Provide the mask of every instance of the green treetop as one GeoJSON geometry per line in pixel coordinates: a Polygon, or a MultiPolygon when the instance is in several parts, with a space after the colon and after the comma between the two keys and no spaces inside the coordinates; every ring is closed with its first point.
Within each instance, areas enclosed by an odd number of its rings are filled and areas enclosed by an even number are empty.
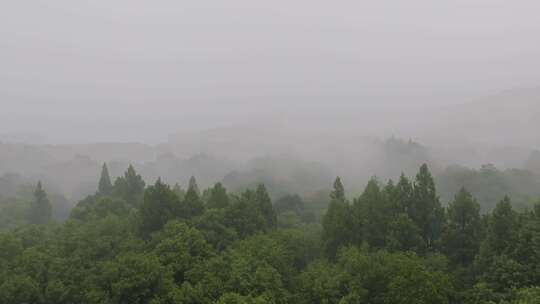
{"type": "Polygon", "coordinates": [[[444,210],[443,210],[436,192],[435,182],[426,164],[422,165],[414,183],[413,200],[412,205],[409,210],[409,214],[410,216],[420,229],[423,238],[430,249],[434,247],[435,241],[439,239],[442,231],[442,227],[444,223],[444,210]]]}
{"type": "Polygon", "coordinates": [[[212,188],[209,199],[207,204],[208,208],[212,208],[221,209],[226,208],[229,204],[229,198],[226,190],[221,183],[216,183],[214,187],[212,188]]]}
{"type": "Polygon", "coordinates": [[[469,265],[473,260],[479,249],[481,234],[481,229],[480,206],[478,203],[466,189],[462,188],[448,207],[448,223],[442,238],[444,249],[452,262],[464,265],[469,265]]]}
{"type": "Polygon", "coordinates": [[[108,195],[112,194],[113,188],[107,165],[105,162],[102,167],[101,176],[99,181],[98,192],[101,195],[108,195]]]}
{"type": "Polygon", "coordinates": [[[44,224],[50,221],[52,214],[52,207],[45,191],[42,186],[41,180],[37,185],[37,186],[34,192],[34,199],[31,205],[29,217],[29,221],[34,224],[44,224]]]}

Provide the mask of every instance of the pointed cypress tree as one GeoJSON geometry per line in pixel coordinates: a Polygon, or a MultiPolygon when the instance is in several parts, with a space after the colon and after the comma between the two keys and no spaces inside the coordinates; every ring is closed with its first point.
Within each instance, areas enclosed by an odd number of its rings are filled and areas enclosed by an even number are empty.
{"type": "Polygon", "coordinates": [[[149,187],[144,194],[144,200],[140,207],[141,222],[140,223],[140,231],[142,235],[147,237],[152,233],[160,229],[170,220],[179,217],[181,214],[181,206],[177,196],[170,188],[169,185],[164,184],[159,178],[154,185],[149,187]]]}
{"type": "Polygon", "coordinates": [[[413,199],[411,206],[409,209],[409,215],[420,229],[423,238],[427,245],[428,249],[433,249],[436,241],[440,238],[444,222],[444,210],[441,205],[437,194],[434,180],[428,168],[427,164],[423,164],[421,167],[414,184],[413,199]]]}
{"type": "Polygon", "coordinates": [[[346,202],[344,188],[340,178],[338,176],[333,184],[334,188],[330,195],[331,200],[327,210],[322,220],[323,231],[323,235],[322,235],[327,256],[331,258],[335,258],[337,252],[340,247],[359,243],[361,238],[359,225],[356,223],[358,222],[354,215],[353,209],[347,201],[346,202]]]}
{"type": "Polygon", "coordinates": [[[410,211],[412,206],[413,196],[413,186],[403,172],[400,177],[399,181],[396,185],[396,194],[397,206],[402,213],[406,213],[411,217],[410,211]]]}
{"type": "Polygon", "coordinates": [[[114,185],[114,191],[120,196],[125,199],[128,204],[132,206],[139,206],[142,201],[143,195],[145,188],[145,183],[141,176],[137,173],[132,165],[130,165],[127,170],[122,177],[117,178],[114,185]]]}
{"type": "Polygon", "coordinates": [[[207,204],[208,208],[222,209],[227,207],[229,204],[229,198],[226,190],[221,183],[216,183],[214,187],[212,188],[209,199],[207,204]]]}
{"type": "Polygon", "coordinates": [[[101,195],[111,195],[113,190],[113,186],[112,185],[111,180],[108,169],[106,163],[104,163],[102,168],[101,175],[98,188],[98,193],[101,195]]]}
{"type": "Polygon", "coordinates": [[[385,244],[385,239],[389,224],[391,220],[392,211],[389,205],[386,197],[382,191],[376,178],[371,178],[361,196],[355,200],[353,205],[356,217],[362,225],[362,231],[358,232],[363,236],[363,240],[368,242],[370,246],[378,248],[383,248],[385,244]]]}
{"type": "Polygon", "coordinates": [[[448,207],[448,223],[442,238],[442,244],[445,251],[452,262],[465,266],[471,264],[480,247],[481,235],[481,230],[480,205],[466,189],[462,188],[448,207]]]}
{"type": "Polygon", "coordinates": [[[514,249],[513,247],[516,243],[518,224],[518,214],[513,210],[511,202],[508,196],[505,196],[503,200],[498,203],[492,213],[489,220],[487,236],[485,240],[492,255],[506,254],[510,252],[514,249]]]}
{"type": "Polygon", "coordinates": [[[335,179],[333,186],[333,190],[330,194],[331,199],[334,200],[345,201],[345,194],[344,187],[339,176],[335,179]]]}
{"type": "Polygon", "coordinates": [[[189,182],[188,188],[189,188],[193,189],[198,196],[201,194],[196,180],[194,176],[191,176],[189,182]]]}
{"type": "Polygon", "coordinates": [[[189,218],[200,215],[204,212],[204,206],[202,201],[200,197],[199,189],[196,182],[195,178],[192,176],[190,180],[188,189],[184,197],[182,204],[182,218],[189,218]]]}
{"type": "Polygon", "coordinates": [[[267,223],[267,227],[274,230],[277,226],[277,217],[272,205],[272,203],[266,188],[262,183],[257,188],[255,193],[255,197],[258,204],[260,210],[267,223]]]}
{"type": "Polygon", "coordinates": [[[39,181],[35,190],[34,195],[34,200],[31,205],[29,213],[29,219],[30,223],[37,224],[44,224],[50,221],[52,214],[52,207],[45,191],[42,186],[41,180],[39,181]]]}

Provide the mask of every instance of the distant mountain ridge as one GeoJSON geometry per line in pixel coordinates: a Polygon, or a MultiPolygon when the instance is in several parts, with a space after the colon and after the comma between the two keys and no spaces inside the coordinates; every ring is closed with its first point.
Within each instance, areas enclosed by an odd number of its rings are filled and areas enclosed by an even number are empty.
{"type": "Polygon", "coordinates": [[[535,130],[540,130],[540,88],[532,88],[530,89],[517,89],[505,91],[499,94],[451,107],[438,114],[440,135],[450,133],[470,142],[489,145],[510,146],[529,146],[540,147],[540,137],[535,130]]]}

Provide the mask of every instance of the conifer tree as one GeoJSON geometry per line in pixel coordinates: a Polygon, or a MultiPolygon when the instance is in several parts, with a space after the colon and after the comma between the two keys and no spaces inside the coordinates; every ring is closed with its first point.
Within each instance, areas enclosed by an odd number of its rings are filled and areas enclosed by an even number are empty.
{"type": "Polygon", "coordinates": [[[466,189],[462,188],[448,207],[448,222],[443,235],[442,240],[444,250],[447,254],[452,262],[465,266],[471,264],[479,249],[481,237],[481,230],[480,205],[466,189]]]}
{"type": "Polygon", "coordinates": [[[200,197],[200,193],[195,178],[192,176],[190,179],[189,186],[182,203],[182,217],[187,218],[191,218],[191,217],[200,215],[203,213],[204,207],[202,200],[200,197]]]}
{"type": "Polygon", "coordinates": [[[368,183],[364,191],[360,197],[354,201],[353,207],[355,211],[355,215],[362,225],[362,230],[359,234],[363,235],[363,240],[368,242],[369,245],[378,248],[384,247],[385,243],[386,234],[388,231],[388,225],[391,220],[392,211],[388,204],[387,198],[381,190],[378,181],[373,177],[368,183]]]}
{"type": "Polygon", "coordinates": [[[341,179],[338,175],[335,180],[333,186],[333,190],[330,195],[331,199],[333,200],[346,201],[344,187],[341,181],[341,179]]]}
{"type": "Polygon", "coordinates": [[[127,170],[124,174],[124,176],[118,178],[115,182],[114,189],[119,195],[125,199],[127,203],[133,206],[138,206],[141,202],[145,187],[145,183],[141,176],[137,173],[132,165],[130,165],[127,170]]]}
{"type": "Polygon", "coordinates": [[[413,186],[403,172],[400,177],[399,181],[396,185],[396,194],[397,206],[400,212],[406,213],[410,216],[411,214],[409,213],[412,206],[413,196],[413,186]]]}
{"type": "Polygon", "coordinates": [[[268,228],[273,229],[277,227],[277,216],[273,208],[271,200],[265,186],[261,183],[257,188],[255,193],[255,197],[259,208],[262,214],[266,221],[268,228]]]}
{"type": "Polygon", "coordinates": [[[208,208],[222,209],[227,207],[229,204],[229,200],[226,189],[225,189],[221,183],[216,183],[212,189],[210,193],[210,196],[207,204],[208,208]]]}
{"type": "Polygon", "coordinates": [[[425,244],[420,234],[420,230],[407,214],[401,213],[394,217],[392,221],[388,225],[388,233],[386,241],[387,250],[396,251],[414,251],[418,253],[423,253],[425,250],[425,244]]]}
{"type": "Polygon", "coordinates": [[[140,231],[144,236],[148,236],[152,233],[160,229],[170,220],[179,217],[181,214],[181,206],[177,196],[170,188],[169,185],[164,184],[159,177],[154,185],[149,187],[144,194],[144,199],[140,209],[141,220],[140,225],[140,231]]]}
{"type": "Polygon", "coordinates": [[[430,172],[427,165],[423,164],[418,172],[414,185],[412,206],[409,209],[409,215],[419,228],[420,228],[421,234],[428,248],[429,249],[433,249],[436,241],[440,238],[444,222],[444,211],[437,196],[435,184],[433,177],[430,172]]]}
{"type": "Polygon", "coordinates": [[[191,176],[189,181],[188,188],[194,190],[197,195],[199,196],[201,195],[200,190],[198,186],[197,182],[194,176],[191,176]]]}
{"type": "Polygon", "coordinates": [[[29,213],[29,221],[34,224],[44,224],[50,221],[52,216],[52,207],[45,191],[42,186],[41,180],[39,181],[36,188],[34,192],[34,199],[32,202],[31,207],[29,213]]]}
{"type": "Polygon", "coordinates": [[[493,211],[489,220],[487,235],[486,240],[488,248],[491,254],[498,255],[508,253],[513,250],[513,245],[516,244],[516,240],[518,227],[518,218],[517,213],[513,210],[509,196],[505,196],[503,200],[498,203],[493,211]]]}
{"type": "Polygon", "coordinates": [[[111,195],[113,190],[113,188],[107,165],[105,162],[102,167],[101,176],[99,181],[98,192],[101,195],[111,195]]]}
{"type": "Polygon", "coordinates": [[[327,256],[331,258],[335,258],[338,250],[340,247],[359,243],[362,237],[359,233],[360,229],[358,222],[351,207],[347,201],[346,201],[344,188],[340,178],[337,177],[333,185],[334,188],[330,195],[331,200],[327,211],[322,220],[323,232],[323,240],[327,256]]]}

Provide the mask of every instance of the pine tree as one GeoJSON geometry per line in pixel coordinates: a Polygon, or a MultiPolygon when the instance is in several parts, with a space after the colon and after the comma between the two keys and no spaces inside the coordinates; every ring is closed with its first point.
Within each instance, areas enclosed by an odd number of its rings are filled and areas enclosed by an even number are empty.
{"type": "Polygon", "coordinates": [[[200,190],[198,186],[197,182],[194,176],[191,176],[189,181],[188,188],[189,188],[195,191],[195,193],[199,196],[201,195],[200,190]]]}
{"type": "Polygon", "coordinates": [[[112,185],[111,180],[108,169],[106,163],[104,163],[102,169],[101,176],[99,182],[98,190],[98,194],[103,195],[111,195],[113,190],[113,186],[112,185]]]}
{"type": "Polygon", "coordinates": [[[397,207],[400,212],[406,213],[410,216],[409,212],[412,206],[413,196],[413,186],[403,172],[400,177],[399,181],[396,185],[396,194],[397,207]]]}
{"type": "Polygon", "coordinates": [[[127,170],[122,177],[117,178],[115,182],[114,189],[117,194],[123,198],[124,198],[127,203],[132,206],[136,206],[140,205],[144,191],[145,187],[145,183],[141,176],[137,173],[132,165],[130,165],[127,170]]]}
{"type": "Polygon", "coordinates": [[[255,193],[255,197],[262,214],[266,221],[268,228],[273,229],[277,228],[277,216],[273,208],[271,199],[270,198],[265,186],[261,183],[257,188],[255,193]]]}
{"type": "Polygon", "coordinates": [[[443,247],[452,262],[465,266],[471,264],[479,249],[481,238],[481,230],[480,205],[466,189],[462,188],[448,207],[448,223],[442,238],[443,247]]]}
{"type": "Polygon", "coordinates": [[[179,217],[181,214],[181,206],[177,196],[170,188],[170,187],[162,182],[159,178],[155,184],[147,189],[144,194],[144,199],[140,209],[141,220],[140,225],[140,231],[144,236],[148,236],[152,233],[159,230],[170,220],[179,217]]]}
{"type": "Polygon", "coordinates": [[[440,238],[444,222],[444,212],[436,192],[435,182],[426,164],[422,165],[414,183],[413,200],[409,210],[409,215],[420,229],[423,238],[429,249],[433,249],[436,241],[440,238]]]}
{"type": "Polygon", "coordinates": [[[486,240],[489,250],[491,254],[498,255],[508,253],[513,250],[513,246],[516,242],[518,227],[518,218],[517,214],[513,209],[509,197],[505,196],[503,200],[498,203],[492,213],[490,218],[486,240]]]}
{"type": "Polygon", "coordinates": [[[182,204],[182,218],[189,218],[200,215],[204,212],[204,206],[202,201],[200,197],[200,193],[195,178],[192,176],[190,180],[188,189],[184,197],[182,204]]]}
{"type": "Polygon", "coordinates": [[[42,186],[41,180],[39,181],[35,190],[34,195],[34,199],[31,206],[29,213],[29,219],[30,223],[37,224],[44,224],[50,221],[52,216],[52,207],[45,191],[42,186]]]}
{"type": "Polygon", "coordinates": [[[346,201],[344,187],[341,181],[341,179],[338,175],[335,180],[333,186],[333,190],[330,195],[331,199],[333,200],[346,201]]]}
{"type": "Polygon", "coordinates": [[[208,208],[222,209],[227,207],[229,204],[229,198],[226,190],[221,183],[216,183],[214,187],[212,188],[209,199],[207,204],[208,208]]]}
{"type": "Polygon", "coordinates": [[[414,251],[418,253],[423,253],[425,250],[425,244],[420,234],[420,230],[407,214],[404,213],[396,215],[389,224],[388,233],[386,242],[387,249],[394,251],[414,251]]]}
{"type": "Polygon", "coordinates": [[[362,227],[362,231],[358,231],[358,234],[362,235],[364,241],[367,241],[370,246],[380,248],[384,247],[385,243],[386,234],[388,230],[388,225],[391,220],[392,211],[385,196],[381,190],[378,181],[373,177],[368,183],[364,191],[360,197],[354,201],[353,207],[354,207],[356,217],[361,223],[362,227]]]}
{"type": "Polygon", "coordinates": [[[323,239],[326,253],[328,257],[335,258],[339,248],[343,246],[357,244],[360,242],[362,236],[359,233],[361,230],[357,220],[354,215],[353,209],[347,201],[345,197],[343,184],[338,176],[333,185],[334,188],[330,195],[331,200],[327,211],[322,220],[323,232],[323,239]]]}

